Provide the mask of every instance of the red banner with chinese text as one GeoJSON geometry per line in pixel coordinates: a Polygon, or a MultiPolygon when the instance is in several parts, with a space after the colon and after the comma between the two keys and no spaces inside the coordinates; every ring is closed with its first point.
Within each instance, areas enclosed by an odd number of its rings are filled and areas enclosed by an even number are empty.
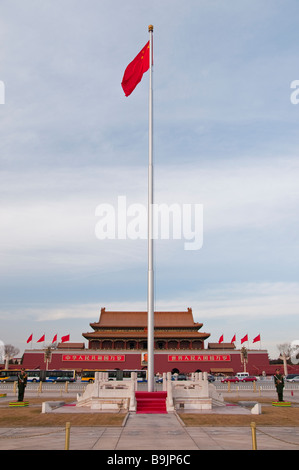
{"type": "Polygon", "coordinates": [[[169,355],[168,357],[168,361],[171,362],[191,362],[195,361],[204,362],[219,362],[230,361],[231,359],[230,355],[214,355],[206,354],[204,355],[169,355]]]}
{"type": "Polygon", "coordinates": [[[67,355],[63,355],[62,358],[63,361],[90,361],[97,362],[97,361],[124,362],[125,360],[125,355],[109,355],[105,354],[85,355],[78,355],[71,354],[67,355]]]}

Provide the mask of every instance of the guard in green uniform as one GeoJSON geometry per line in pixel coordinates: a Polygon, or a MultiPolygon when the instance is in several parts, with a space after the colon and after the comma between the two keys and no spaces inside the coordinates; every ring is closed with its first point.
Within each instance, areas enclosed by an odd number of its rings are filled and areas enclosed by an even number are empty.
{"type": "Polygon", "coordinates": [[[279,402],[283,402],[283,393],[284,383],[284,379],[282,374],[280,374],[280,368],[276,369],[276,372],[274,376],[275,385],[277,392],[278,396],[278,400],[279,402]]]}
{"type": "Polygon", "coordinates": [[[27,375],[24,368],[23,368],[18,376],[18,400],[19,402],[23,402],[24,400],[24,396],[25,388],[27,384],[27,375]]]}

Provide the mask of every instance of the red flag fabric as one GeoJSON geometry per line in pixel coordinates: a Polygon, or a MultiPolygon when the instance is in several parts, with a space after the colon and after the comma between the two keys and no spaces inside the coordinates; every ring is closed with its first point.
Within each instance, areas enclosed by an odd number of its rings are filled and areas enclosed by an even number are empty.
{"type": "Polygon", "coordinates": [[[223,342],[224,338],[223,339],[223,335],[221,335],[218,342],[219,343],[223,342]]]}
{"type": "Polygon", "coordinates": [[[261,341],[261,339],[260,334],[253,339],[253,343],[260,341],[261,341]]]}
{"type": "Polygon", "coordinates": [[[234,335],[231,341],[231,344],[236,341],[236,335],[234,335]]]}
{"type": "Polygon", "coordinates": [[[53,343],[57,341],[57,334],[56,333],[53,339],[52,342],[53,343]]]}
{"type": "Polygon", "coordinates": [[[70,340],[70,335],[69,334],[61,337],[61,342],[66,342],[70,340]]]}
{"type": "Polygon", "coordinates": [[[141,80],[144,74],[149,68],[149,51],[150,46],[149,41],[144,47],[127,67],[124,74],[121,84],[126,97],[130,95],[141,80]]]}
{"type": "Polygon", "coordinates": [[[44,342],[45,340],[45,334],[37,341],[38,342],[44,342]]]}
{"type": "Polygon", "coordinates": [[[248,341],[248,334],[246,334],[241,340],[241,344],[243,344],[243,342],[248,341]]]}
{"type": "Polygon", "coordinates": [[[27,343],[31,342],[33,338],[33,334],[31,334],[27,340],[27,343]]]}

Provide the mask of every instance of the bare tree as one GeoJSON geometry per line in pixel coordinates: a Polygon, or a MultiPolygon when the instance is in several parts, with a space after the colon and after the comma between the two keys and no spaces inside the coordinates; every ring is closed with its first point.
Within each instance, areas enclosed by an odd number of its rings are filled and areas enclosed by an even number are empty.
{"type": "Polygon", "coordinates": [[[6,345],[4,345],[4,353],[5,365],[5,369],[8,369],[9,365],[9,361],[14,357],[20,352],[20,350],[12,345],[8,344],[6,345]]]}
{"type": "Polygon", "coordinates": [[[293,364],[298,364],[299,362],[299,340],[293,340],[291,344],[291,357],[290,357],[292,365],[293,364]]]}
{"type": "Polygon", "coordinates": [[[4,342],[0,340],[0,362],[1,364],[4,360],[4,342]]]}
{"type": "Polygon", "coordinates": [[[284,371],[284,375],[286,375],[288,374],[287,363],[291,356],[291,344],[289,343],[282,343],[284,344],[277,345],[277,347],[280,353],[280,357],[279,358],[283,360],[284,371]]]}
{"type": "Polygon", "coordinates": [[[287,356],[289,356],[291,352],[291,344],[289,343],[285,343],[277,345],[277,347],[279,351],[281,356],[284,354],[287,356]]]}

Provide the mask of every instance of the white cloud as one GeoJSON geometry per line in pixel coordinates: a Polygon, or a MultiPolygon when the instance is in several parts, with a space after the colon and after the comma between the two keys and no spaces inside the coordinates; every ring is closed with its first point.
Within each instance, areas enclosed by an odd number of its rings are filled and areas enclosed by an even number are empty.
{"type": "MultiPolygon", "coordinates": [[[[282,282],[266,283],[244,283],[212,285],[204,286],[197,292],[184,291],[178,296],[169,298],[165,296],[155,301],[155,310],[185,310],[189,307],[193,309],[193,313],[197,322],[203,319],[229,319],[233,322],[236,317],[239,322],[245,319],[255,320],[265,320],[285,315],[292,316],[298,315],[299,295],[299,284],[282,282]]],[[[102,296],[99,303],[74,303],[55,305],[41,304],[29,306],[13,306],[9,313],[18,318],[34,318],[38,321],[53,321],[71,318],[94,318],[99,307],[105,307],[109,310],[119,310],[130,311],[147,310],[144,301],[138,300],[116,301],[106,296],[102,296]]],[[[3,318],[8,314],[7,310],[3,309],[1,313],[3,318]]]]}
{"type": "MultiPolygon", "coordinates": [[[[203,323],[202,331],[211,332],[210,342],[217,342],[220,334],[224,334],[226,341],[230,342],[233,334],[237,333],[236,347],[240,347],[240,338],[249,333],[249,347],[253,348],[252,340],[257,334],[261,334],[262,340],[262,347],[269,350],[270,355],[274,358],[278,356],[277,345],[297,339],[296,330],[288,329],[288,325],[295,324],[298,316],[299,294],[299,284],[282,282],[272,283],[261,283],[222,284],[203,287],[197,292],[184,291],[178,296],[164,297],[155,301],[155,310],[184,311],[189,307],[193,310],[194,321],[203,323]]],[[[8,309],[2,308],[0,312],[0,318],[16,322],[23,321],[27,326],[28,333],[32,325],[35,330],[35,340],[43,331],[47,332],[48,339],[57,331],[72,329],[73,333],[73,340],[80,341],[82,332],[91,331],[87,321],[97,321],[100,315],[100,308],[105,307],[107,311],[147,311],[146,302],[133,300],[118,301],[108,296],[101,296],[99,302],[59,304],[15,305],[11,305],[8,309]],[[70,321],[74,322],[70,328],[70,321]]],[[[18,335],[21,340],[25,341],[22,335],[18,335]]]]}
{"type": "Polygon", "coordinates": [[[233,317],[236,321],[240,310],[243,323],[246,315],[256,319],[259,311],[268,320],[272,306],[276,322],[282,307],[293,319],[297,299],[292,282],[297,281],[298,229],[298,108],[290,103],[290,83],[297,78],[297,43],[296,2],[292,1],[287,10],[280,3],[270,7],[251,0],[232,8],[217,1],[191,1],[184,5],[178,1],[154,1],[146,5],[134,0],[128,4],[119,0],[112,4],[90,0],[87,7],[76,0],[52,1],[15,0],[3,3],[1,12],[1,80],[5,84],[6,102],[0,107],[1,177],[0,239],[3,312],[9,318],[24,308],[24,319],[29,315],[40,322],[47,318],[68,319],[73,313],[79,320],[82,310],[91,315],[97,297],[122,308],[139,304],[142,273],[146,266],[146,244],[121,240],[99,242],[95,236],[95,208],[102,203],[116,204],[118,196],[125,195],[130,203],[147,204],[147,75],[129,99],[124,97],[120,84],[124,69],[147,39],[147,24],[152,22],[155,28],[154,105],[155,203],[203,203],[204,217],[204,248],[192,256],[183,250],[183,244],[173,241],[157,243],[158,293],[170,308],[186,307],[184,293],[192,291],[193,306],[224,322],[233,317]],[[218,287],[211,295],[194,287],[205,282],[224,282],[223,295],[218,287]],[[253,289],[247,283],[254,280],[253,289]]]}
{"type": "MultiPolygon", "coordinates": [[[[145,243],[128,243],[118,240],[100,242],[96,237],[95,229],[98,219],[95,214],[96,207],[103,203],[112,204],[117,212],[118,196],[125,195],[129,204],[136,203],[147,205],[146,173],[147,168],[123,166],[116,170],[112,167],[76,169],[61,169],[23,173],[11,175],[4,173],[1,191],[5,202],[0,209],[2,229],[0,237],[1,249],[4,254],[2,270],[11,272],[22,267],[22,260],[31,259],[36,270],[44,268],[38,259],[47,260],[47,268],[65,265],[92,268],[98,265],[100,255],[102,268],[121,263],[141,263],[145,243]]],[[[224,230],[237,231],[246,230],[252,245],[260,245],[262,230],[283,232],[281,240],[288,244],[288,230],[296,231],[298,227],[296,215],[299,199],[298,185],[299,169],[297,162],[291,159],[273,159],[270,167],[268,159],[259,158],[238,167],[235,160],[202,166],[157,166],[155,173],[155,203],[178,204],[192,203],[203,204],[204,245],[212,234],[221,242],[224,230]]],[[[172,259],[174,250],[182,253],[183,245],[172,241],[166,250],[162,250],[161,255],[165,263],[167,252],[172,259]]]]}

